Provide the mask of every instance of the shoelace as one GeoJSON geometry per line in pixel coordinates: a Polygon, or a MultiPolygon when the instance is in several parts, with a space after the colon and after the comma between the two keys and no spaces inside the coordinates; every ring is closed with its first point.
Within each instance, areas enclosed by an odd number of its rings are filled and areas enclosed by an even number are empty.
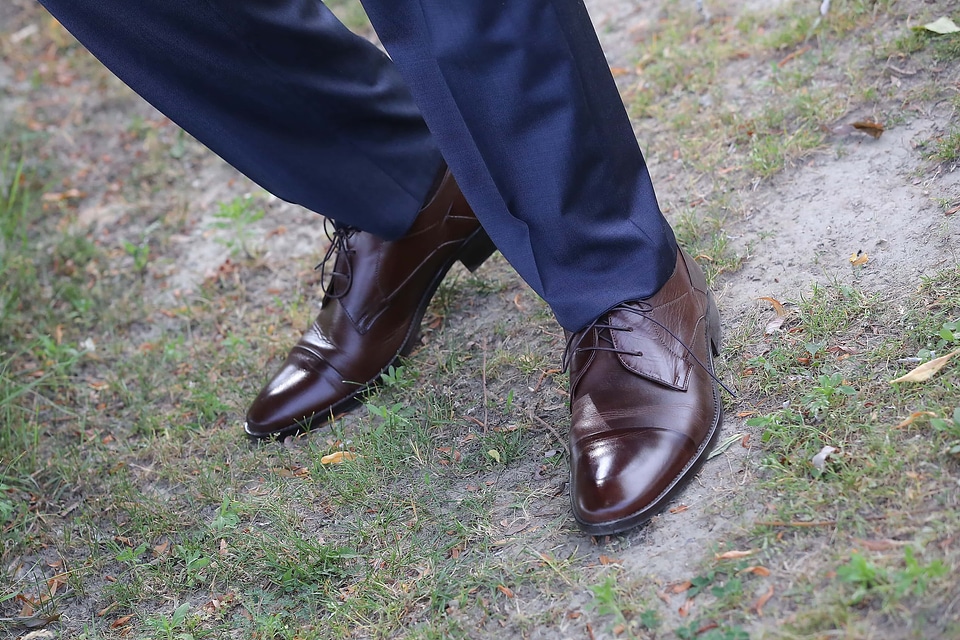
{"type": "Polygon", "coordinates": [[[621,303],[616,305],[600,316],[584,329],[569,336],[567,340],[562,361],[562,370],[567,371],[571,365],[573,357],[578,353],[588,351],[602,351],[638,357],[644,357],[642,352],[624,350],[616,347],[610,332],[615,330],[620,331],[632,332],[634,328],[613,325],[602,321],[615,311],[625,311],[642,317],[658,326],[673,338],[713,380],[729,394],[736,399],[737,395],[714,374],[680,338],[673,333],[670,329],[648,314],[653,308],[643,300],[632,304],[621,303]],[[581,347],[582,342],[586,335],[593,330],[597,330],[598,339],[603,339],[611,346],[593,346],[581,347]]]}
{"type": "Polygon", "coordinates": [[[334,299],[340,298],[348,292],[352,283],[352,262],[349,257],[356,252],[349,247],[349,239],[357,232],[356,228],[344,225],[340,225],[328,219],[324,219],[324,233],[330,243],[324,256],[320,263],[316,265],[315,270],[321,270],[321,284],[326,295],[334,299]],[[340,290],[335,292],[334,279],[338,276],[346,278],[345,286],[336,288],[340,290]],[[337,271],[338,256],[342,254],[345,258],[342,262],[345,266],[346,272],[337,271]]]}

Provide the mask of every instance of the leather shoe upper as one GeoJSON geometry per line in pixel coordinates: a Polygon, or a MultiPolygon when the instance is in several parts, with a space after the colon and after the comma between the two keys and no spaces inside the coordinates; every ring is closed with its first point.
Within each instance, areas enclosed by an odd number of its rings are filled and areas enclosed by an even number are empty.
{"type": "Polygon", "coordinates": [[[570,433],[571,493],[574,516],[586,532],[597,534],[617,533],[633,527],[654,516],[693,475],[705,459],[720,427],[721,407],[711,358],[719,349],[719,316],[699,266],[680,250],[673,275],[656,294],[644,300],[617,305],[585,329],[568,337],[567,357],[570,374],[572,424],[570,433]]]}
{"type": "Polygon", "coordinates": [[[245,430],[252,437],[278,436],[305,430],[325,421],[356,404],[356,398],[400,356],[409,352],[415,342],[423,314],[441,279],[457,259],[474,270],[494,249],[449,171],[445,171],[436,189],[421,210],[409,232],[398,240],[386,241],[364,232],[342,227],[335,231],[325,263],[334,262],[318,317],[289,354],[279,371],[265,386],[248,409],[245,430]]]}

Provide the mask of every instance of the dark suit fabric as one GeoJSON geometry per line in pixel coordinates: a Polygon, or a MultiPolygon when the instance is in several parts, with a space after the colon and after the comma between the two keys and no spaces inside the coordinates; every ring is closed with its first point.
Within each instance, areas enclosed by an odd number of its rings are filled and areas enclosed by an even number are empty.
{"type": "Polygon", "coordinates": [[[365,0],[365,8],[392,61],[371,44],[349,32],[321,3],[311,0],[40,0],[70,31],[128,85],[215,152],[271,192],[338,221],[392,239],[409,228],[442,160],[446,160],[485,229],[516,270],[550,305],[563,327],[576,331],[618,302],[650,296],[670,277],[677,253],[673,234],[659,210],[644,161],[586,11],[578,0],[365,0]]]}

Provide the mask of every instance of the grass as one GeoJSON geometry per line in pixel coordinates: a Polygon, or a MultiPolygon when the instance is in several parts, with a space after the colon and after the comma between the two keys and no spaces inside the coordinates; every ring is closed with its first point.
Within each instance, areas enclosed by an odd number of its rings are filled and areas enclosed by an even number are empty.
{"type": "MultiPolygon", "coordinates": [[[[269,201],[243,195],[244,183],[215,202],[188,206],[181,194],[205,165],[196,144],[133,105],[105,135],[93,118],[70,129],[79,146],[104,135],[138,162],[114,161],[107,178],[56,135],[79,94],[135,105],[89,58],[33,9],[44,30],[15,49],[0,43],[5,62],[28,75],[45,100],[16,111],[0,137],[0,628],[16,638],[37,624],[74,638],[251,638],[573,636],[712,639],[822,637],[870,638],[891,629],[903,637],[955,637],[960,426],[956,362],[924,384],[889,384],[908,369],[958,347],[960,271],[950,265],[901,296],[829,282],[795,298],[781,330],[767,335],[758,316],[735,320],[721,366],[740,391],[728,415],[742,414],[759,463],[721,506],[713,547],[670,551],[671,514],[628,536],[593,541],[576,532],[565,491],[566,377],[557,370],[564,340],[544,305],[521,287],[498,257],[476,274],[451,274],[426,315],[423,343],[356,412],[308,437],[254,446],[239,435],[245,405],[315,311],[314,275],[278,276],[269,258],[276,239],[260,232],[269,201]],[[180,290],[167,270],[185,236],[209,234],[224,256],[219,268],[196,287],[180,290]],[[84,206],[125,202],[119,215],[83,224],[84,206]],[[675,560],[668,577],[643,550],[655,543],[675,560]],[[819,468],[812,460],[826,445],[836,449],[819,468]],[[210,226],[199,225],[194,207],[205,207],[210,226]],[[324,458],[348,452],[337,465],[324,458]]],[[[896,126],[922,104],[956,104],[942,76],[921,70],[955,60],[955,41],[908,30],[903,2],[837,2],[816,28],[815,8],[790,3],[774,11],[717,17],[706,25],[686,5],[671,2],[639,46],[634,75],[619,77],[655,173],[675,170],[690,196],[664,205],[680,237],[719,287],[760,250],[733,241],[747,213],[738,196],[831,149],[830,127],[851,113],[867,111],[896,126]],[[913,74],[904,94],[892,95],[886,61],[913,74]]],[[[938,138],[921,145],[931,172],[957,162],[955,114],[938,138]]],[[[343,16],[356,6],[335,2],[343,16]]],[[[695,504],[698,486],[682,499],[695,504]]]]}

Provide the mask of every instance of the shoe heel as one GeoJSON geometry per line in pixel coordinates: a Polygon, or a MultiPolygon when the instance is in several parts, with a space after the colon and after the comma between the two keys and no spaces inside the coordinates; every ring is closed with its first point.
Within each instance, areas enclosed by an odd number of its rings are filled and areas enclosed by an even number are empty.
{"type": "Polygon", "coordinates": [[[708,292],[707,297],[706,329],[712,352],[715,357],[720,356],[721,346],[721,328],[719,312],[712,292],[708,292]]]}
{"type": "Polygon", "coordinates": [[[472,273],[481,266],[486,259],[497,249],[485,231],[481,227],[464,243],[458,260],[472,273]]]}

